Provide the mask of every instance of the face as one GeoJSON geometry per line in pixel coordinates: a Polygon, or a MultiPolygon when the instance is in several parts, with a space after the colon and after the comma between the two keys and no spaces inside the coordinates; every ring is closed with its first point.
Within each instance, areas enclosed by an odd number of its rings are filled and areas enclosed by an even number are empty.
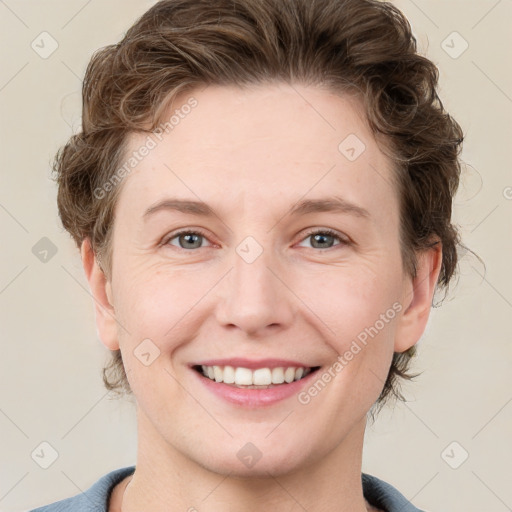
{"type": "Polygon", "coordinates": [[[281,474],[319,461],[335,449],[365,422],[365,415],[381,392],[394,350],[407,348],[418,340],[406,327],[413,281],[403,271],[400,251],[398,199],[391,164],[381,152],[366,123],[362,107],[354,98],[336,95],[316,87],[256,86],[247,90],[212,86],[177,100],[169,117],[193,96],[195,107],[181,109],[179,119],[167,133],[132,135],[127,160],[134,152],[147,153],[124,179],[116,209],[113,238],[112,279],[106,286],[116,324],[112,319],[99,322],[101,338],[110,349],[121,348],[127,376],[139,409],[139,432],[155,451],[182,456],[220,474],[281,474]],[[236,386],[249,380],[265,386],[273,378],[274,385],[264,390],[236,386]],[[262,458],[252,467],[241,459],[246,455],[258,457],[262,458]],[[286,369],[305,367],[304,378],[300,371],[286,369]]]}

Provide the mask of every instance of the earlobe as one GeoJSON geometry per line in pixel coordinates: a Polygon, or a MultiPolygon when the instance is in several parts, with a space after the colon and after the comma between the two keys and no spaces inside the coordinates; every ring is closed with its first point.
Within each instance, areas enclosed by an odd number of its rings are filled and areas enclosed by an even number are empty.
{"type": "Polygon", "coordinates": [[[111,283],[105,275],[99,264],[91,245],[90,241],[87,237],[82,243],[81,248],[81,257],[84,270],[94,302],[96,324],[99,336],[103,344],[111,350],[115,350],[119,349],[117,330],[117,324],[115,314],[111,283]]]}
{"type": "Polygon", "coordinates": [[[417,255],[416,277],[408,277],[404,289],[402,305],[403,311],[398,323],[394,348],[395,352],[404,352],[417,343],[425,330],[429,317],[435,290],[442,264],[442,248],[440,240],[427,250],[423,251],[417,255]]]}

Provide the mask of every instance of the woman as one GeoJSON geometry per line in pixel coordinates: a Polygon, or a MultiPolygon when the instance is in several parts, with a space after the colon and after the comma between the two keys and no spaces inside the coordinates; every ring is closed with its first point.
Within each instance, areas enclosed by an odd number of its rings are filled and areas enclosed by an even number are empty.
{"type": "Polygon", "coordinates": [[[451,223],[452,198],[458,186],[461,128],[444,110],[436,92],[437,68],[418,53],[408,22],[392,4],[366,0],[162,0],[146,12],[118,43],[95,53],[84,77],[82,132],[72,137],[56,158],[60,218],[81,249],[82,262],[95,302],[97,327],[103,344],[113,352],[112,365],[104,370],[106,388],[133,393],[137,402],[138,442],[137,465],[109,473],[81,495],[36,510],[170,511],[291,510],[364,512],[418,511],[398,490],[374,476],[360,473],[366,417],[396,395],[415,345],[426,327],[435,287],[447,287],[455,270],[458,235],[451,223]]]}

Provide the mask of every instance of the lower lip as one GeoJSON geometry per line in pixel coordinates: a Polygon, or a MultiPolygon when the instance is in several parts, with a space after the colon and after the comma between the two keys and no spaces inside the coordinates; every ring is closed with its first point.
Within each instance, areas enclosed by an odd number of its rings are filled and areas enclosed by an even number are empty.
{"type": "Polygon", "coordinates": [[[306,387],[318,372],[318,370],[312,372],[302,379],[288,384],[275,385],[274,387],[263,389],[254,389],[240,388],[211,380],[193,369],[193,372],[208,390],[227,401],[237,405],[252,408],[267,406],[277,403],[299,393],[302,388],[306,387]]]}

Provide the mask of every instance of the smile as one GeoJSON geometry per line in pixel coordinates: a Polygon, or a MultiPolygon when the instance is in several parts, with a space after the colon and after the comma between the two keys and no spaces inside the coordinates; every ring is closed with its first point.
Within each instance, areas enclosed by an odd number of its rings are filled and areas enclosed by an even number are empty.
{"type": "Polygon", "coordinates": [[[235,387],[249,389],[265,389],[279,385],[285,385],[304,378],[320,367],[276,367],[272,368],[264,367],[255,369],[251,369],[243,367],[223,366],[216,366],[198,365],[193,368],[207,378],[218,383],[223,383],[235,387]]]}

